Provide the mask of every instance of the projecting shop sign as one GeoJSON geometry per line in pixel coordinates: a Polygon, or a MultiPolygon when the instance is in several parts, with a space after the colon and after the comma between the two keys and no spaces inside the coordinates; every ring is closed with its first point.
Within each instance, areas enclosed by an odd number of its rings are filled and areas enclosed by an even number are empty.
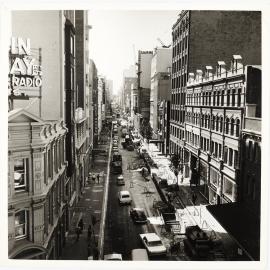
{"type": "Polygon", "coordinates": [[[42,85],[42,71],[40,63],[40,51],[36,49],[36,50],[31,51],[30,43],[30,39],[23,40],[22,38],[11,37],[11,48],[9,57],[10,59],[9,84],[9,94],[19,95],[23,93],[32,95],[30,91],[39,90],[42,85]]]}

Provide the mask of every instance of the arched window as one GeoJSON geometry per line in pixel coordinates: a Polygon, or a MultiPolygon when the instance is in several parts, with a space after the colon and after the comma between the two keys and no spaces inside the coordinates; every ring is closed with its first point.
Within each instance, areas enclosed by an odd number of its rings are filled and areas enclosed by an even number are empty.
{"type": "Polygon", "coordinates": [[[229,132],[229,118],[226,118],[225,127],[225,133],[228,134],[229,132]]]}
{"type": "Polygon", "coordinates": [[[220,117],[220,131],[222,134],[223,130],[223,117],[220,117]]]}
{"type": "Polygon", "coordinates": [[[209,113],[208,115],[207,119],[208,117],[207,124],[207,128],[210,129],[210,125],[211,117],[209,113]]]}
{"type": "Polygon", "coordinates": [[[215,123],[216,119],[215,116],[212,116],[212,124],[211,129],[214,130],[215,130],[215,123]]]}
{"type": "Polygon", "coordinates": [[[201,126],[204,127],[204,114],[202,114],[201,117],[201,126]]]}
{"type": "Polygon", "coordinates": [[[224,96],[225,94],[224,89],[221,93],[221,106],[224,106],[224,96]]]}
{"type": "Polygon", "coordinates": [[[219,116],[217,116],[216,119],[215,130],[218,131],[219,129],[219,116]]]}
{"type": "Polygon", "coordinates": [[[231,120],[231,126],[230,135],[234,135],[234,124],[235,122],[233,118],[231,120]]]}
{"type": "Polygon", "coordinates": [[[220,93],[221,92],[217,91],[217,100],[216,105],[219,106],[220,102],[220,93]]]}
{"type": "Polygon", "coordinates": [[[236,119],[236,136],[239,137],[240,135],[240,120],[238,119],[236,119]]]}
{"type": "Polygon", "coordinates": [[[230,90],[227,90],[227,106],[230,106],[230,90]]]}

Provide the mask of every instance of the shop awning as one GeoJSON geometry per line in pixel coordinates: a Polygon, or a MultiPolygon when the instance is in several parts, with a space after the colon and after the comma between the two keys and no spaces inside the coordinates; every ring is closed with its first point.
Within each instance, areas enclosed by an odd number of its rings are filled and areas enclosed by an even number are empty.
{"type": "Polygon", "coordinates": [[[247,256],[252,260],[260,260],[260,211],[256,214],[252,212],[248,209],[246,204],[242,203],[230,203],[226,204],[212,205],[205,206],[208,210],[217,220],[228,233],[232,237],[247,256]]]}

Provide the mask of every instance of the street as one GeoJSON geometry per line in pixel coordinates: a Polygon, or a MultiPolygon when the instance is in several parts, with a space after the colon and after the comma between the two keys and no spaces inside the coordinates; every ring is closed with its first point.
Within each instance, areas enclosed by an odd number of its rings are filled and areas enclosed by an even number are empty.
{"type": "MultiPolygon", "coordinates": [[[[153,203],[154,198],[152,194],[145,191],[147,190],[152,183],[146,183],[140,172],[133,170],[128,170],[128,165],[138,162],[139,158],[136,151],[128,151],[122,148],[119,142],[119,151],[122,155],[123,165],[122,164],[123,171],[123,175],[125,182],[125,186],[117,186],[116,180],[118,175],[112,173],[110,174],[108,198],[107,213],[105,229],[104,246],[104,254],[121,253],[124,260],[131,260],[131,253],[132,249],[143,248],[143,246],[139,237],[139,234],[149,232],[155,232],[152,225],[148,223],[144,225],[135,224],[130,217],[129,212],[132,207],[140,207],[145,209],[146,213],[149,212],[149,204],[153,203]],[[128,190],[131,194],[133,200],[131,205],[126,205],[120,206],[118,200],[118,192],[121,190],[128,190]]],[[[166,260],[166,256],[162,258],[150,258],[153,259],[159,259],[166,260]]],[[[149,189],[154,192],[153,187],[149,189]]],[[[121,137],[119,132],[119,138],[121,137]]]]}

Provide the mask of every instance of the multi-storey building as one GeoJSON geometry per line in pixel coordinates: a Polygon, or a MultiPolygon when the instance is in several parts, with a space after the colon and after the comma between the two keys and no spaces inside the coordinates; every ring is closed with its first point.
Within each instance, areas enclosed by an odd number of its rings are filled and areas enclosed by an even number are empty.
{"type": "Polygon", "coordinates": [[[90,90],[92,93],[92,100],[93,126],[93,144],[96,145],[98,141],[98,106],[98,80],[97,69],[95,64],[93,60],[90,60],[90,71],[89,75],[90,85],[90,90]]]}
{"type": "MultiPolygon", "coordinates": [[[[232,61],[231,70],[226,69],[223,61],[218,62],[216,74],[212,73],[212,67],[206,66],[205,76],[202,76],[202,70],[197,70],[195,77],[193,73],[189,73],[189,79],[186,90],[186,95],[185,140],[183,140],[184,147],[188,163],[184,169],[184,173],[186,177],[190,177],[191,184],[195,184],[200,186],[202,192],[211,204],[216,204],[237,201],[237,196],[239,173],[240,133],[242,129],[247,104],[256,104],[257,100],[256,94],[257,90],[256,85],[260,77],[260,73],[256,67],[249,66],[243,67],[241,56],[235,55],[232,61]]],[[[174,128],[171,133],[173,137],[177,137],[174,128]]]]}
{"type": "Polygon", "coordinates": [[[90,142],[88,121],[89,115],[89,109],[87,97],[89,92],[89,51],[88,47],[89,43],[88,41],[89,37],[88,12],[84,10],[75,10],[75,19],[76,35],[75,39],[76,63],[76,99],[75,122],[75,131],[76,161],[77,188],[77,194],[81,193],[84,186],[89,173],[89,167],[90,159],[92,155],[90,146],[91,144],[90,142]]]}
{"type": "Polygon", "coordinates": [[[68,226],[67,216],[65,214],[65,202],[67,198],[65,190],[66,176],[65,145],[65,138],[67,131],[64,125],[63,121],[46,122],[23,109],[15,109],[9,112],[8,129],[9,140],[8,141],[8,221],[9,258],[18,259],[57,259],[61,253],[61,249],[65,241],[65,236],[68,226]]]}
{"type": "Polygon", "coordinates": [[[123,71],[123,89],[121,98],[121,102],[123,109],[125,113],[131,113],[131,87],[136,83],[137,79],[136,73],[135,66],[130,66],[130,68],[123,71]]]}
{"type": "Polygon", "coordinates": [[[243,119],[242,129],[240,132],[240,176],[237,180],[237,202],[233,203],[214,205],[207,206],[208,210],[220,223],[226,230],[231,237],[236,240],[238,247],[238,255],[241,260],[260,260],[260,256],[261,222],[261,209],[260,205],[261,201],[261,70],[258,68],[253,71],[253,80],[249,84],[249,88],[252,87],[254,91],[247,93],[246,98],[245,115],[243,119]]]}
{"type": "Polygon", "coordinates": [[[138,58],[137,73],[138,77],[137,84],[137,91],[133,91],[133,93],[139,92],[134,96],[135,100],[137,96],[138,102],[134,102],[139,106],[137,108],[135,105],[135,110],[134,121],[140,124],[142,120],[145,119],[149,121],[150,115],[150,99],[151,77],[151,62],[153,54],[153,52],[151,51],[139,51],[138,54],[138,58]]]}
{"type": "MultiPolygon", "coordinates": [[[[47,161],[38,166],[45,172],[49,170],[50,174],[44,174],[44,181],[49,183],[44,189],[41,185],[43,202],[40,198],[40,204],[45,204],[45,208],[29,223],[34,229],[37,224],[44,234],[43,243],[47,253],[46,258],[59,258],[66,233],[69,229],[78,195],[79,186],[77,182],[79,178],[76,169],[76,148],[78,141],[75,137],[78,133],[76,129],[75,120],[76,96],[76,89],[75,26],[75,11],[12,11],[12,37],[20,37],[16,45],[12,39],[10,55],[11,61],[22,61],[23,57],[17,55],[25,55],[28,60],[33,57],[38,58],[32,67],[33,74],[29,77],[29,73],[24,68],[11,70],[12,75],[22,77],[26,76],[25,81],[43,82],[33,89],[17,84],[16,90],[12,84],[13,90],[20,92],[24,95],[9,97],[12,101],[10,108],[12,113],[13,109],[21,108],[25,110],[24,115],[30,112],[31,118],[39,116],[39,120],[55,124],[42,135],[52,139],[55,150],[49,150],[48,159],[53,160],[53,164],[57,162],[58,152],[51,153],[58,150],[57,141],[53,136],[57,133],[57,122],[64,122],[67,129],[63,147],[65,156],[64,160],[66,168],[61,176],[59,170],[55,169],[56,175],[51,175],[51,162],[47,161]],[[62,194],[57,201],[54,194],[60,191],[54,187],[62,186],[63,182],[62,194]],[[48,220],[47,215],[58,215],[58,218],[50,218],[49,225],[39,225],[48,220]],[[57,211],[48,209],[56,206],[57,211]]],[[[12,196],[12,203],[18,207],[21,201],[20,193],[15,192],[12,196]]],[[[24,241],[20,241],[22,253],[31,246],[28,242],[23,246],[24,241]]],[[[26,170],[32,169],[33,182],[39,177],[43,177],[42,173],[33,175],[33,167],[29,166],[26,170]]],[[[28,137],[31,131],[23,129],[21,136],[28,137]]],[[[17,116],[18,125],[20,119],[25,126],[25,118],[17,116]]],[[[33,193],[24,193],[26,201],[26,195],[32,198],[33,193]]],[[[11,248],[10,256],[17,256],[11,248]]],[[[21,257],[28,256],[28,250],[25,255],[21,253],[21,257]]],[[[19,156],[19,149],[16,149],[16,155],[19,156]]],[[[15,182],[11,175],[10,183],[15,182]]],[[[17,166],[22,167],[20,159],[17,166]]],[[[36,242],[31,235],[30,241],[36,242]]],[[[15,239],[15,246],[20,237],[15,239]]],[[[22,156],[26,153],[23,149],[22,156]]],[[[47,139],[48,145],[46,149],[50,147],[47,139]]],[[[83,59],[81,64],[85,64],[83,59]]]]}
{"type": "Polygon", "coordinates": [[[183,140],[185,137],[184,125],[185,119],[186,84],[188,79],[188,73],[200,69],[204,66],[215,66],[217,61],[221,59],[226,63],[230,63],[230,57],[235,54],[239,54],[243,57],[244,65],[248,64],[261,65],[261,13],[253,11],[193,11],[182,11],[172,29],[172,38],[173,42],[172,47],[172,80],[171,103],[171,117],[170,130],[175,134],[171,136],[170,149],[170,153],[179,153],[183,163],[187,162],[184,151],[183,140]]]}
{"type": "MultiPolygon", "coordinates": [[[[170,100],[161,100],[157,105],[158,109],[157,122],[158,133],[157,134],[157,139],[159,143],[157,143],[159,149],[163,154],[168,155],[169,153],[170,132],[170,100]]],[[[149,141],[152,142],[152,140],[149,141]]]]}
{"type": "Polygon", "coordinates": [[[171,61],[172,57],[171,55],[172,51],[168,48],[156,48],[154,51],[152,60],[151,65],[151,80],[150,103],[150,124],[153,129],[154,138],[157,139],[157,135],[159,131],[158,128],[158,104],[163,100],[170,100],[170,84],[171,76],[170,78],[171,68],[171,61]]]}
{"type": "Polygon", "coordinates": [[[100,133],[102,129],[103,124],[105,120],[105,92],[106,80],[104,76],[98,76],[98,90],[97,97],[98,121],[98,138],[100,135],[100,133]]]}

